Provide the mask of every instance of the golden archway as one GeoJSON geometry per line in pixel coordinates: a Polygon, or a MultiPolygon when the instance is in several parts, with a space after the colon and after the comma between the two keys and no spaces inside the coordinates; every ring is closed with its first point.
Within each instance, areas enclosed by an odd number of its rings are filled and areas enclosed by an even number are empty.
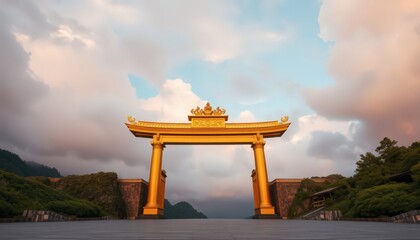
{"type": "Polygon", "coordinates": [[[208,102],[203,109],[199,107],[191,110],[191,115],[188,116],[190,123],[170,123],[137,121],[132,117],[128,117],[127,127],[136,137],[151,138],[152,152],[149,180],[149,185],[147,203],[143,210],[143,216],[158,217],[163,216],[164,210],[164,197],[166,173],[161,169],[162,163],[162,155],[165,145],[176,144],[186,145],[199,144],[250,144],[254,150],[255,168],[252,172],[254,203],[254,211],[256,216],[275,216],[275,211],[271,202],[270,193],[268,187],[268,179],[264,149],[265,142],[264,138],[280,137],[289,127],[288,117],[284,117],[279,121],[241,123],[226,123],[229,115],[225,115],[226,110],[218,107],[214,110],[208,102]]]}

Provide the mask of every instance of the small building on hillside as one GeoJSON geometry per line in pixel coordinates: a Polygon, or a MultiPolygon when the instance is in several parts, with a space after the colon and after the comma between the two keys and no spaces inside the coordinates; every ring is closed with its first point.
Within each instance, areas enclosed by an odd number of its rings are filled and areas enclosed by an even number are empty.
{"type": "Polygon", "coordinates": [[[325,203],[327,199],[331,198],[334,192],[335,191],[340,188],[342,188],[342,186],[338,186],[330,188],[314,193],[311,197],[311,200],[312,208],[319,208],[325,206],[325,203]]]}
{"type": "Polygon", "coordinates": [[[410,171],[405,171],[395,174],[391,175],[388,179],[389,181],[400,182],[410,183],[413,182],[413,179],[411,175],[413,173],[410,171]]]}

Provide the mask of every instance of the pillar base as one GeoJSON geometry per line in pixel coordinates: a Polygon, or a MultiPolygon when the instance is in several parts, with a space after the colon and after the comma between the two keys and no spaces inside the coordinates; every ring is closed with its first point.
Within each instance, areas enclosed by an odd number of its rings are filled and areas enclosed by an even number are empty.
{"type": "Polygon", "coordinates": [[[254,214],[253,219],[282,219],[280,215],[273,214],[275,215],[255,215],[254,214]]]}
{"type": "Polygon", "coordinates": [[[164,209],[156,207],[149,207],[145,206],[143,209],[143,214],[141,215],[147,215],[156,216],[160,215],[163,216],[164,214],[164,209]]]}
{"type": "Polygon", "coordinates": [[[255,215],[276,215],[275,212],[275,211],[274,207],[270,206],[272,207],[268,207],[258,208],[254,210],[255,215]]]}
{"type": "Polygon", "coordinates": [[[143,214],[138,216],[134,219],[139,220],[156,219],[165,219],[164,215],[143,215],[143,214]]]}

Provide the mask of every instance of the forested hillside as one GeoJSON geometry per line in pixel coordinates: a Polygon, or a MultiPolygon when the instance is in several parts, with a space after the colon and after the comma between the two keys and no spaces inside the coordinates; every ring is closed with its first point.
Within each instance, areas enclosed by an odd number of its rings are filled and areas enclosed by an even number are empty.
{"type": "Polygon", "coordinates": [[[414,142],[409,147],[401,146],[397,146],[397,142],[384,137],[376,149],[374,153],[368,152],[360,156],[360,160],[356,164],[356,168],[354,176],[342,180],[336,183],[319,187],[308,179],[302,185],[298,192],[290,210],[289,215],[296,217],[310,210],[308,200],[311,195],[316,192],[334,186],[341,186],[343,187],[334,192],[333,197],[327,201],[327,209],[336,210],[340,210],[345,217],[378,217],[393,216],[414,209],[420,209],[420,142],[414,142]]]}
{"type": "Polygon", "coordinates": [[[81,217],[99,217],[104,215],[104,211],[97,205],[91,202],[85,200],[77,199],[63,192],[51,188],[43,184],[32,179],[21,177],[11,173],[0,170],[0,217],[7,218],[22,215],[23,210],[27,209],[36,210],[51,210],[65,215],[81,217]]]}
{"type": "Polygon", "coordinates": [[[99,172],[99,173],[80,175],[72,175],[61,178],[57,181],[51,182],[47,178],[37,177],[35,179],[54,189],[60,190],[74,197],[90,201],[102,207],[106,212],[109,215],[117,216],[123,218],[126,216],[125,205],[118,187],[118,175],[113,172],[99,172]]]}
{"type": "Polygon", "coordinates": [[[0,169],[10,172],[12,172],[20,176],[36,176],[57,177],[61,177],[61,175],[56,168],[49,167],[33,162],[27,162],[22,160],[17,154],[10,152],[6,150],[0,149],[0,169]]]}
{"type": "MultiPolygon", "coordinates": [[[[102,172],[84,175],[73,175],[62,177],[56,169],[32,162],[25,162],[18,155],[5,150],[0,149],[0,218],[19,216],[25,209],[38,210],[52,210],[67,215],[81,217],[96,217],[106,215],[116,216],[123,218],[126,216],[125,205],[118,187],[118,177],[116,173],[110,172],[106,173],[102,172]],[[49,177],[60,178],[50,180],[49,177]]],[[[187,202],[182,202],[178,203],[173,206],[165,199],[165,214],[167,218],[206,218],[205,215],[197,211],[187,202]]]]}

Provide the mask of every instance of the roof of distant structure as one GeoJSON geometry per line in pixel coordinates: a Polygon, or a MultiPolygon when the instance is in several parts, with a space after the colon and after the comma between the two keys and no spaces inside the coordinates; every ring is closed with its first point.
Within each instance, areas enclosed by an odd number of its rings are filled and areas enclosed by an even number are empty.
{"type": "Polygon", "coordinates": [[[330,188],[314,193],[311,197],[322,195],[333,192],[338,189],[342,187],[343,186],[338,186],[330,188]]]}
{"type": "Polygon", "coordinates": [[[391,181],[401,182],[405,182],[410,183],[408,182],[413,182],[413,180],[411,176],[412,172],[410,171],[404,171],[390,176],[388,179],[391,181]]]}

